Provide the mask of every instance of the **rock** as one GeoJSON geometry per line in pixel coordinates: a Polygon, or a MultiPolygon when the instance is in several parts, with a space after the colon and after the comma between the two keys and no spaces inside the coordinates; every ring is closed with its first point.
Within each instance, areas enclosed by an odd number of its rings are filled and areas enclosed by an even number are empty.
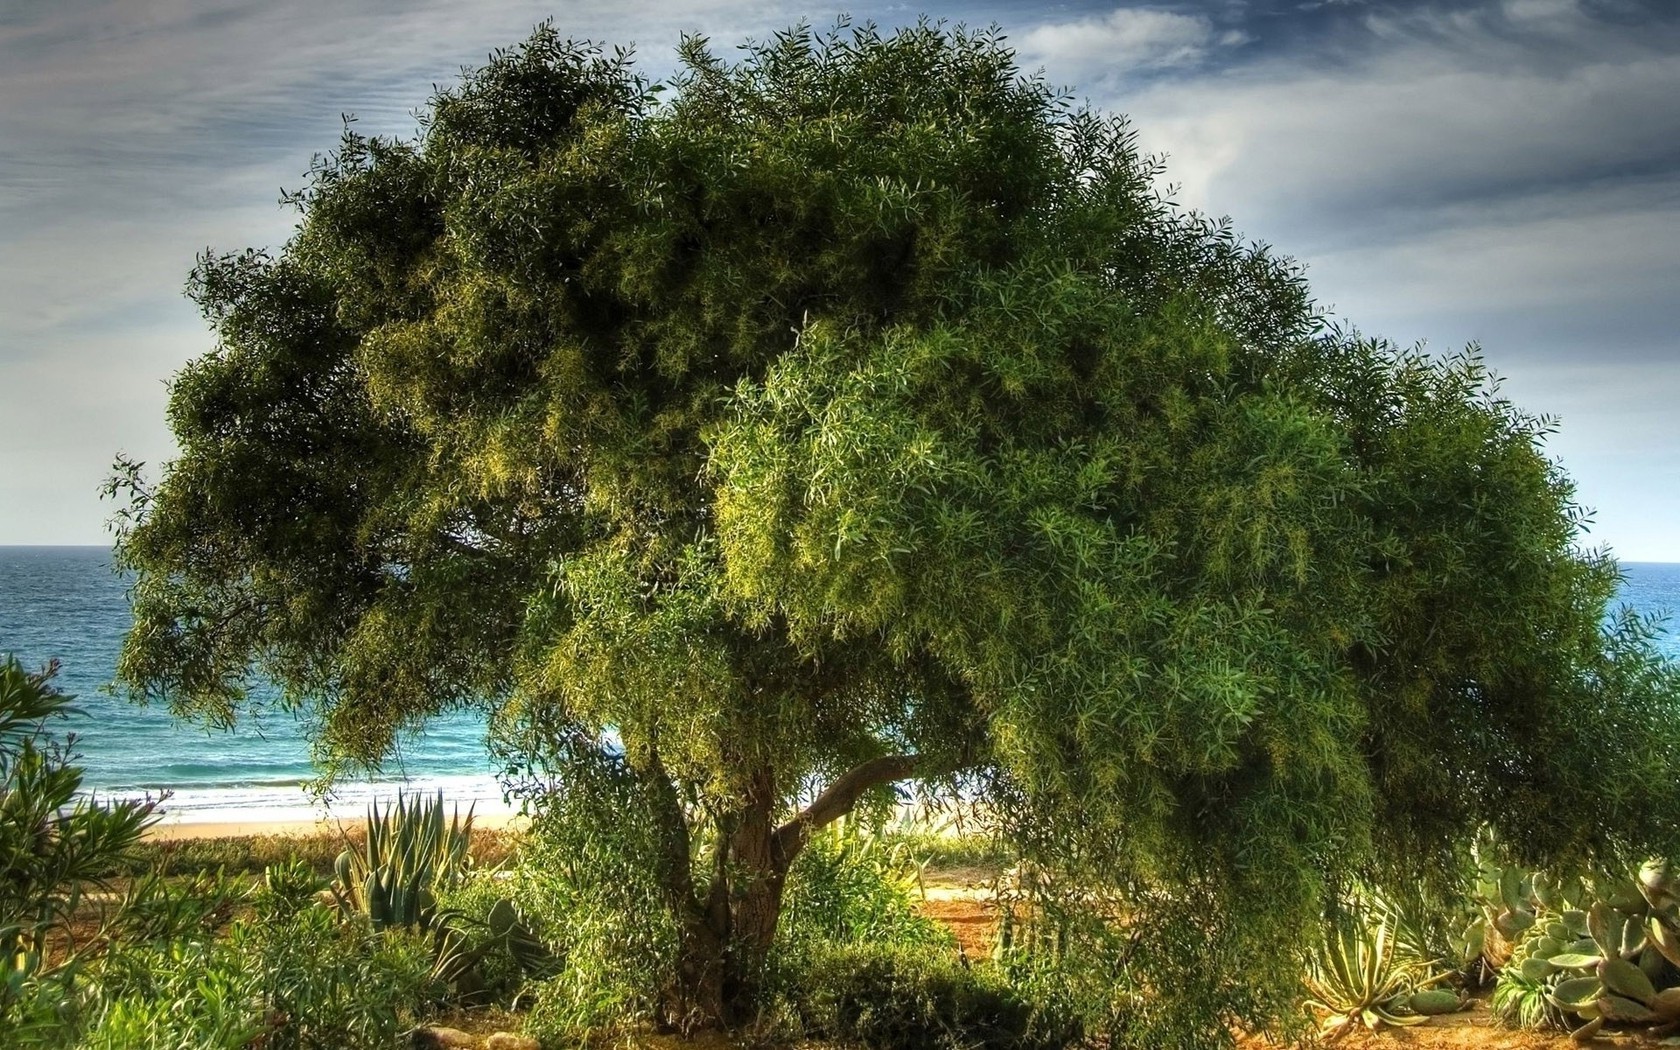
{"type": "Polygon", "coordinates": [[[488,1037],[485,1044],[485,1050],[540,1050],[539,1042],[535,1038],[506,1032],[496,1032],[488,1037]]]}
{"type": "Polygon", "coordinates": [[[416,1050],[473,1050],[479,1046],[477,1038],[468,1033],[458,1029],[438,1026],[422,1026],[413,1030],[410,1045],[416,1050]]]}

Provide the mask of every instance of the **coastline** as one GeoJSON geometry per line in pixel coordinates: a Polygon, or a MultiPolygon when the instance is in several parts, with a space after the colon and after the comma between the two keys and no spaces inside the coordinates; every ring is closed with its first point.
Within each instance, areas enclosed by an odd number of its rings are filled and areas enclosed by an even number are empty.
{"type": "MultiPolygon", "coordinates": [[[[244,817],[228,814],[220,815],[226,819],[206,820],[172,820],[167,817],[147,829],[143,841],[164,842],[233,837],[245,838],[263,836],[302,838],[360,833],[363,819],[361,815],[348,816],[340,814],[319,815],[311,810],[287,816],[259,815],[244,817]]],[[[505,830],[523,828],[527,819],[515,810],[473,813],[474,830],[505,830]]]]}
{"type": "Polygon", "coordinates": [[[384,810],[401,794],[415,800],[442,795],[447,816],[472,817],[475,828],[500,829],[518,818],[521,806],[509,797],[492,775],[472,774],[341,783],[328,797],[313,796],[297,781],[269,784],[204,784],[174,789],[109,788],[92,790],[85,796],[95,800],[150,800],[157,803],[156,819],[145,835],[150,842],[235,836],[280,835],[298,837],[333,835],[361,828],[372,804],[384,810]]]}

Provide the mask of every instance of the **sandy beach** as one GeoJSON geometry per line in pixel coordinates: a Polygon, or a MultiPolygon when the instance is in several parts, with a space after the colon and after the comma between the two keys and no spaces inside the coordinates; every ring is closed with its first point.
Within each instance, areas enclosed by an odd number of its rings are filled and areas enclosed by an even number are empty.
{"type": "MultiPolygon", "coordinates": [[[[169,841],[229,837],[275,836],[309,837],[361,830],[364,814],[316,816],[308,811],[289,816],[259,816],[251,818],[203,821],[171,820],[167,817],[147,831],[146,840],[169,841]]],[[[525,818],[514,810],[472,814],[474,829],[495,830],[522,826],[525,818]]]]}

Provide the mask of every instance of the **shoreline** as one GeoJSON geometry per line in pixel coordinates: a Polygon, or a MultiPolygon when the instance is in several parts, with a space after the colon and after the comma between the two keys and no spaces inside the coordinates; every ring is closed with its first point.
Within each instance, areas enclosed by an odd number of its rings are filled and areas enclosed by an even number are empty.
{"type": "MultiPolygon", "coordinates": [[[[365,815],[319,814],[311,810],[288,814],[265,814],[243,817],[225,811],[205,820],[184,820],[177,816],[172,820],[168,815],[147,829],[141,841],[164,842],[218,838],[246,838],[266,836],[297,838],[333,837],[361,833],[365,815]]],[[[523,828],[528,820],[517,811],[511,810],[473,813],[473,830],[506,830],[523,828]]]]}

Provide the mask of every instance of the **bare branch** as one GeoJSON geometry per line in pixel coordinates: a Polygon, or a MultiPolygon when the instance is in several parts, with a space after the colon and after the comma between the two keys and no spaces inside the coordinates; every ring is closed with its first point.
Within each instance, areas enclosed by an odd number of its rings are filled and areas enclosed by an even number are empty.
{"type": "Polygon", "coordinates": [[[821,792],[809,806],[778,829],[775,834],[775,854],[783,865],[790,863],[806,843],[812,833],[850,812],[860,797],[871,788],[909,778],[915,774],[922,761],[921,755],[899,754],[880,757],[862,763],[847,771],[821,792]]]}

